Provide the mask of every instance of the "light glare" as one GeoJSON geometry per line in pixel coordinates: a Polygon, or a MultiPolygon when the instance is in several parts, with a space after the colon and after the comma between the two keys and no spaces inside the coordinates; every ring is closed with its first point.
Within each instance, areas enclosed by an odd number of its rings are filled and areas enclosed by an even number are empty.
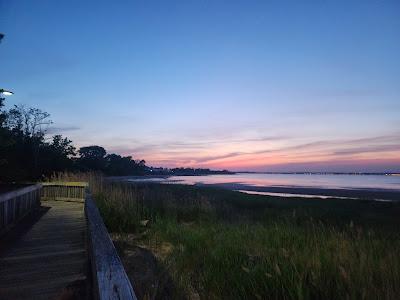
{"type": "Polygon", "coordinates": [[[13,95],[13,92],[4,90],[3,89],[0,93],[1,94],[6,95],[4,96],[9,96],[13,95]]]}

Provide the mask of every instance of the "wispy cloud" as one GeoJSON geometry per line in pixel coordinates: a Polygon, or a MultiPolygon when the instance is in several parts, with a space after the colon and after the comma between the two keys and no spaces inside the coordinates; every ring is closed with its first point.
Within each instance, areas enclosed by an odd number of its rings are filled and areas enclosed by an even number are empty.
{"type": "Polygon", "coordinates": [[[47,134],[59,134],[70,131],[75,131],[80,129],[80,127],[76,126],[61,126],[57,127],[49,127],[47,131],[47,134]]]}
{"type": "Polygon", "coordinates": [[[232,152],[234,153],[223,154],[225,155],[214,156],[210,156],[199,158],[195,159],[197,158],[192,159],[197,163],[208,163],[212,161],[224,159],[238,157],[238,156],[246,154],[247,153],[241,152],[232,152]]]}
{"type": "Polygon", "coordinates": [[[382,152],[395,151],[399,151],[400,154],[400,144],[395,144],[397,145],[381,145],[375,146],[355,147],[357,148],[339,150],[334,152],[335,155],[348,155],[364,153],[382,152]]]}
{"type": "MultiPolygon", "coordinates": [[[[207,139],[197,139],[189,141],[175,140],[166,141],[157,143],[142,143],[138,146],[132,146],[128,145],[122,146],[110,146],[109,148],[114,151],[127,152],[131,152],[135,153],[140,152],[155,152],[160,151],[165,152],[167,151],[172,152],[190,150],[200,150],[198,151],[209,149],[213,146],[223,146],[229,144],[240,144],[254,142],[260,142],[277,141],[291,139],[287,136],[262,136],[264,137],[246,138],[239,138],[235,139],[227,138],[215,139],[211,138],[207,139]]],[[[133,142],[129,139],[125,141],[119,140],[120,144],[130,144],[135,143],[139,144],[141,142],[134,140],[133,142]]]]}
{"type": "MultiPolygon", "coordinates": [[[[179,140],[169,140],[158,143],[154,142],[140,144],[132,147],[130,142],[123,143],[123,145],[106,147],[109,151],[146,159],[153,166],[185,166],[240,169],[268,169],[267,166],[274,166],[281,165],[288,169],[290,165],[300,167],[309,163],[317,166],[334,165],[333,161],[352,162],[357,166],[357,161],[367,162],[383,153],[391,153],[386,155],[386,159],[396,158],[395,151],[400,152],[400,133],[397,132],[389,135],[373,136],[358,138],[342,138],[318,140],[303,142],[308,139],[283,136],[253,136],[240,138],[179,140]]],[[[400,160],[400,153],[397,158],[400,160]]]]}
{"type": "Polygon", "coordinates": [[[350,171],[357,172],[398,172],[400,169],[400,159],[362,159],[356,160],[337,159],[333,160],[315,161],[273,164],[262,165],[251,168],[256,171],[286,172],[318,172],[322,171],[339,172],[346,172],[350,171]]]}

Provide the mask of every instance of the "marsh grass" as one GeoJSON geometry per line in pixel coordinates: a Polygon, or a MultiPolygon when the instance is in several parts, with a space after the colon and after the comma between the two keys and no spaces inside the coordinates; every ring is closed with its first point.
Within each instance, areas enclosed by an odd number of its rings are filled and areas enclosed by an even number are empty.
{"type": "Polygon", "coordinates": [[[394,203],[382,203],[370,201],[352,201],[336,199],[323,200],[311,199],[289,199],[245,194],[218,189],[173,185],[142,184],[138,185],[107,182],[97,174],[68,176],[71,181],[79,179],[73,176],[86,176],[109,231],[129,234],[146,232],[135,243],[152,250],[166,270],[170,273],[176,286],[188,297],[194,298],[198,295],[203,299],[400,299],[400,262],[399,205],[394,203]],[[150,220],[150,226],[144,228],[139,225],[142,220],[150,220]]]}
{"type": "Polygon", "coordinates": [[[399,292],[398,283],[400,279],[399,268],[400,261],[397,252],[400,246],[399,242],[386,239],[376,232],[362,232],[353,228],[339,231],[329,227],[320,225],[301,227],[289,222],[278,222],[270,226],[258,224],[226,224],[215,222],[202,223],[189,226],[172,220],[164,220],[157,223],[149,243],[168,241],[174,245],[173,251],[165,262],[179,283],[181,287],[193,286],[205,299],[244,299],[249,298],[308,299],[312,298],[325,299],[371,299],[382,298],[395,299],[399,292]]]}

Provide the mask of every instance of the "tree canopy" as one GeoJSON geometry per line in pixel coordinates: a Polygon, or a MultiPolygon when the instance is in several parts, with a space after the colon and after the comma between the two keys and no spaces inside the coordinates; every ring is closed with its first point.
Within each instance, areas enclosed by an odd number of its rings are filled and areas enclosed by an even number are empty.
{"type": "Polygon", "coordinates": [[[49,126],[53,123],[48,113],[37,108],[28,108],[22,105],[17,105],[8,110],[4,110],[4,98],[0,98],[0,182],[12,182],[38,180],[55,172],[66,171],[101,171],[108,175],[139,175],[144,174],[147,168],[144,160],[135,161],[131,156],[124,157],[117,154],[108,154],[103,147],[94,145],[81,148],[77,151],[71,140],[61,135],[55,135],[50,137],[46,134],[49,126]]]}

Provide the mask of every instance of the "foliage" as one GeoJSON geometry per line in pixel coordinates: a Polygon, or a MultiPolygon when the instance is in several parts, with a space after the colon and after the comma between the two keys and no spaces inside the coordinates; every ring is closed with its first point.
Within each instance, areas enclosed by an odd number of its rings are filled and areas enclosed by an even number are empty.
{"type": "Polygon", "coordinates": [[[124,157],[116,154],[107,154],[104,148],[99,146],[90,146],[86,147],[79,148],[79,157],[76,161],[78,166],[81,171],[88,171],[92,170],[97,171],[101,171],[108,175],[116,176],[137,175],[141,175],[145,173],[147,167],[144,160],[137,161],[133,160],[131,156],[124,157]]]}
{"type": "Polygon", "coordinates": [[[41,153],[44,147],[51,147],[51,144],[45,143],[44,138],[46,126],[51,124],[48,114],[38,109],[27,109],[23,106],[15,106],[7,112],[1,112],[4,116],[4,121],[1,125],[1,131],[0,131],[2,143],[1,152],[1,159],[3,163],[1,166],[0,180],[5,181],[19,181],[24,179],[37,178],[47,170],[42,169],[41,160],[42,156],[41,153]]]}
{"type": "Polygon", "coordinates": [[[12,131],[23,135],[26,137],[42,137],[46,131],[47,127],[53,123],[49,118],[50,116],[48,113],[36,108],[27,108],[22,105],[16,105],[7,113],[6,124],[7,128],[12,131]]]}
{"type": "Polygon", "coordinates": [[[151,235],[141,242],[158,253],[163,242],[172,245],[170,253],[162,262],[171,273],[177,285],[188,293],[194,290],[204,299],[396,299],[400,294],[398,283],[400,279],[400,260],[397,254],[400,248],[399,234],[395,233],[391,236],[386,232],[375,230],[366,230],[362,227],[347,224],[347,227],[339,230],[331,225],[326,225],[315,220],[309,220],[308,224],[297,226],[295,217],[291,220],[277,220],[261,224],[251,223],[236,223],[230,224],[215,221],[195,222],[189,225],[172,219],[164,218],[157,221],[154,225],[151,235]]]}
{"type": "Polygon", "coordinates": [[[104,170],[105,166],[105,161],[104,157],[106,154],[106,152],[104,148],[99,146],[89,146],[87,147],[83,147],[79,149],[79,154],[80,156],[78,160],[81,168],[85,171],[90,170],[104,170]]]}
{"type": "Polygon", "coordinates": [[[105,157],[106,164],[105,173],[111,175],[118,176],[122,176],[134,174],[143,175],[146,169],[145,162],[144,160],[134,161],[131,156],[122,157],[122,156],[115,154],[110,154],[105,157]]]}
{"type": "Polygon", "coordinates": [[[55,135],[49,138],[46,134],[49,126],[52,122],[48,113],[36,108],[28,108],[22,105],[16,105],[8,111],[3,110],[4,102],[4,98],[0,98],[0,182],[18,182],[42,179],[46,176],[48,176],[55,172],[78,170],[85,171],[100,171],[110,175],[139,175],[144,173],[147,169],[144,160],[138,161],[133,160],[131,156],[124,157],[114,154],[107,154],[104,148],[97,146],[81,147],[77,153],[72,141],[67,138],[60,135],[55,135]]]}

